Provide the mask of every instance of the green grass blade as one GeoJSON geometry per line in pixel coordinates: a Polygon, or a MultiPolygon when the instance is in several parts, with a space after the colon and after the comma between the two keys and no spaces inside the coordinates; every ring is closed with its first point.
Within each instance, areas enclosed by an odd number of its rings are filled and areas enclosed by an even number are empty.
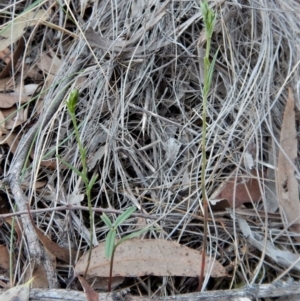
{"type": "Polygon", "coordinates": [[[94,175],[93,176],[89,183],[88,188],[88,189],[92,189],[93,186],[98,178],[98,174],[94,175]]]}
{"type": "Polygon", "coordinates": [[[58,156],[57,157],[58,159],[69,168],[73,170],[78,176],[82,177],[82,179],[85,179],[86,178],[84,174],[82,173],[77,169],[71,165],[63,159],[58,156]]]}
{"type": "Polygon", "coordinates": [[[104,212],[101,217],[102,221],[106,224],[107,228],[108,226],[111,230],[113,227],[113,225],[108,217],[104,212]]]}
{"type": "Polygon", "coordinates": [[[210,64],[208,72],[208,86],[209,86],[208,88],[210,89],[212,79],[214,70],[215,64],[217,57],[218,53],[218,49],[214,55],[212,62],[210,64]]]}
{"type": "Polygon", "coordinates": [[[142,229],[138,231],[132,233],[128,235],[127,235],[119,240],[116,245],[117,246],[124,242],[125,241],[136,237],[141,235],[150,230],[156,230],[154,229],[149,228],[145,228],[143,229],[142,229]]]}
{"type": "Polygon", "coordinates": [[[136,208],[134,207],[129,207],[126,211],[121,214],[116,220],[113,225],[115,226],[113,227],[118,227],[120,225],[132,215],[136,210],[136,208]]]}

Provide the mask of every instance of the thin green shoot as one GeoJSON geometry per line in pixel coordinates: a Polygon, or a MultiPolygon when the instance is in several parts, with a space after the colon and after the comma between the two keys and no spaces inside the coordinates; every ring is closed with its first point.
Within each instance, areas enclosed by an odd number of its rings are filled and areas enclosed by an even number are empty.
{"type": "Polygon", "coordinates": [[[82,179],[85,185],[86,193],[88,204],[89,211],[90,233],[90,245],[87,265],[85,271],[85,276],[89,268],[91,257],[93,244],[94,224],[94,214],[92,208],[91,192],[94,185],[98,177],[98,174],[93,175],[91,179],[88,178],[87,157],[87,151],[83,145],[79,134],[79,130],[76,118],[75,111],[79,96],[79,91],[75,89],[71,91],[68,99],[67,104],[68,111],[72,121],[75,135],[77,144],[79,148],[80,158],[82,165],[82,170],[80,171],[70,165],[62,160],[64,164],[68,166],[79,175],[82,179]]]}
{"type": "Polygon", "coordinates": [[[148,231],[149,229],[150,228],[145,228],[125,236],[116,242],[116,238],[117,228],[119,226],[125,221],[135,212],[136,208],[134,207],[129,207],[126,211],[121,214],[115,221],[113,224],[108,217],[104,212],[101,217],[102,220],[110,230],[109,231],[105,241],[105,257],[109,259],[110,259],[110,268],[108,286],[108,292],[111,292],[112,274],[114,258],[115,251],[117,247],[118,246],[125,241],[131,239],[140,235],[148,231]]]}
{"type": "Polygon", "coordinates": [[[206,243],[208,232],[207,226],[208,218],[208,205],[206,189],[206,180],[205,176],[206,172],[206,139],[207,127],[206,123],[207,111],[207,103],[211,85],[214,67],[216,61],[217,55],[217,51],[215,54],[212,62],[210,62],[210,54],[211,42],[212,36],[216,22],[216,15],[212,9],[208,5],[207,1],[203,1],[201,4],[201,8],[205,30],[206,36],[206,48],[204,60],[204,82],[202,90],[203,105],[202,118],[202,131],[201,148],[202,158],[201,179],[202,201],[204,213],[204,223],[202,255],[201,261],[199,281],[199,291],[201,291],[203,284],[205,267],[206,243]]]}

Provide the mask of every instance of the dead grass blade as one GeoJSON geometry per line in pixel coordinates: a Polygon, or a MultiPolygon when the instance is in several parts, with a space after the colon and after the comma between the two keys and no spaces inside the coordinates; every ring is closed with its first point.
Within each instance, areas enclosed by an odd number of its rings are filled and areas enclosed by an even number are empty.
{"type": "Polygon", "coordinates": [[[83,277],[79,276],[77,276],[83,288],[86,295],[87,301],[98,301],[99,299],[99,295],[88,283],[83,277]]]}

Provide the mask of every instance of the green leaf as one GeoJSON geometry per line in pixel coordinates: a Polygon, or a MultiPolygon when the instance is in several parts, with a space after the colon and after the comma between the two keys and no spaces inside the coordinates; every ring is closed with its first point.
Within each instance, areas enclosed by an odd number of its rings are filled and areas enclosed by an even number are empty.
{"type": "Polygon", "coordinates": [[[118,227],[120,225],[132,215],[136,210],[136,208],[132,206],[133,207],[130,207],[117,218],[113,225],[115,226],[113,227],[118,227]]]}
{"type": "Polygon", "coordinates": [[[116,245],[117,246],[125,241],[136,237],[143,234],[148,231],[151,230],[155,230],[150,228],[145,228],[143,229],[142,229],[138,231],[132,233],[128,235],[127,235],[119,240],[116,245]]]}
{"type": "Polygon", "coordinates": [[[213,73],[215,65],[215,64],[219,50],[219,48],[214,55],[212,62],[210,64],[208,72],[208,89],[210,89],[213,73]]]}
{"type": "Polygon", "coordinates": [[[101,217],[102,221],[106,224],[107,228],[108,226],[111,230],[113,227],[113,225],[108,217],[104,212],[101,217]]]}
{"type": "Polygon", "coordinates": [[[88,185],[88,189],[92,189],[93,185],[94,185],[98,177],[98,174],[97,174],[93,175],[93,176],[88,185]]]}
{"type": "Polygon", "coordinates": [[[56,157],[64,164],[69,168],[73,170],[76,174],[84,179],[85,177],[86,176],[77,169],[68,163],[68,162],[61,158],[57,155],[56,157]]]}
{"type": "Polygon", "coordinates": [[[105,257],[109,259],[111,259],[115,245],[116,230],[110,230],[106,238],[105,245],[105,257]]]}

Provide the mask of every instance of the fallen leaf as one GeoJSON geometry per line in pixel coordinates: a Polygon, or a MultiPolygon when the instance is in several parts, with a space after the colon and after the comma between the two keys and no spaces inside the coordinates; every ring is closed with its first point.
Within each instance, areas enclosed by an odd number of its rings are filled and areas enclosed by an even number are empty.
{"type": "Polygon", "coordinates": [[[10,58],[11,52],[9,48],[7,48],[2,51],[0,51],[0,59],[6,64],[8,64],[10,60],[10,58]]]}
{"type": "MultiPolygon", "coordinates": [[[[33,288],[37,288],[44,289],[49,288],[49,284],[46,273],[45,268],[42,263],[39,263],[32,261],[26,269],[24,277],[25,281],[29,279],[33,279],[31,287],[33,288]]],[[[54,256],[52,256],[53,266],[55,267],[56,265],[54,256]]]]}
{"type": "Polygon", "coordinates": [[[98,301],[99,295],[88,283],[83,277],[79,276],[77,276],[83,288],[86,295],[87,301],[98,301]]]}
{"type": "Polygon", "coordinates": [[[12,72],[12,70],[15,70],[19,60],[20,56],[23,54],[24,50],[25,42],[23,38],[24,37],[21,37],[18,42],[18,44],[14,51],[12,58],[11,59],[11,55],[10,58],[9,62],[6,65],[5,67],[0,74],[0,79],[2,79],[10,76],[12,72]]]}
{"type": "Polygon", "coordinates": [[[2,112],[5,119],[5,128],[8,130],[14,129],[14,128],[23,123],[27,120],[27,115],[24,109],[22,108],[17,109],[14,105],[13,107],[7,109],[3,109],[2,112]]]}
{"type": "Polygon", "coordinates": [[[2,111],[0,111],[0,138],[2,135],[4,131],[5,133],[5,117],[3,115],[2,111]]]}
{"type": "Polygon", "coordinates": [[[3,94],[5,93],[0,93],[0,108],[9,108],[13,106],[15,104],[20,102],[22,103],[26,103],[29,99],[30,101],[30,97],[26,96],[27,95],[22,96],[11,94],[13,93],[9,93],[3,94]]]}
{"type": "MultiPolygon", "coordinates": [[[[280,137],[280,147],[278,157],[278,164],[276,172],[276,181],[278,192],[278,197],[279,205],[284,214],[284,218],[287,223],[291,225],[290,229],[300,234],[300,207],[298,185],[297,179],[295,177],[295,160],[297,156],[298,145],[297,144],[297,134],[295,124],[294,97],[291,88],[289,88],[287,101],[283,119],[280,137]]],[[[299,236],[296,240],[300,241],[299,236]]]]}
{"type": "MultiPolygon", "coordinates": [[[[162,276],[178,276],[199,277],[201,264],[201,254],[200,252],[172,241],[168,241],[161,239],[152,240],[152,239],[132,239],[124,242],[116,248],[112,276],[132,277],[149,275],[162,276]]],[[[106,243],[102,243],[92,250],[92,255],[90,265],[87,274],[91,276],[108,277],[109,275],[110,260],[105,257],[104,247],[106,243]]],[[[206,256],[206,262],[205,266],[207,274],[209,268],[209,275],[212,277],[223,277],[227,275],[223,265],[206,256]]],[[[80,275],[84,273],[87,265],[88,253],[80,258],[75,267],[76,274],[80,275]]]]}
{"type": "Polygon", "coordinates": [[[34,11],[28,11],[18,16],[5,27],[1,32],[0,37],[2,37],[1,43],[0,46],[0,51],[2,51],[9,46],[18,40],[23,34],[25,30],[28,26],[33,26],[38,23],[47,20],[49,16],[48,15],[47,11],[40,9],[42,10],[34,11]]]}
{"type": "Polygon", "coordinates": [[[19,143],[19,139],[18,141],[17,136],[15,133],[11,133],[8,135],[6,135],[2,137],[0,137],[0,145],[4,144],[8,144],[9,146],[9,151],[13,153],[14,154],[16,150],[19,143]]]}
{"type": "Polygon", "coordinates": [[[71,258],[71,261],[75,259],[77,252],[76,250],[64,248],[60,246],[56,243],[54,242],[47,236],[38,228],[34,225],[35,230],[39,239],[47,251],[59,259],[65,262],[69,263],[71,258]],[[71,253],[71,257],[70,259],[70,255],[71,253]]]}
{"type": "MultiPolygon", "coordinates": [[[[261,198],[261,194],[260,185],[259,180],[261,176],[257,177],[257,173],[254,169],[250,175],[240,176],[236,176],[236,170],[234,170],[232,174],[229,176],[227,180],[223,182],[221,186],[214,192],[210,198],[210,202],[218,202],[222,200],[228,201],[230,207],[237,207],[245,203],[254,202],[258,202],[261,198]]],[[[216,205],[221,205],[226,206],[225,202],[216,205]]],[[[219,211],[222,208],[218,208],[219,211]]]]}
{"type": "MultiPolygon", "coordinates": [[[[20,226],[16,217],[6,217],[5,216],[4,221],[12,227],[13,224],[14,228],[15,233],[16,231],[17,237],[17,242],[19,243],[21,240],[22,236],[22,232],[20,226]]],[[[10,212],[10,208],[8,200],[0,196],[0,214],[5,214],[10,212]]],[[[0,256],[0,261],[2,258],[2,256],[0,256]]],[[[0,265],[1,267],[1,262],[0,265]]]]}
{"type": "Polygon", "coordinates": [[[35,225],[31,215],[29,212],[30,219],[33,226],[39,239],[45,248],[48,252],[56,257],[61,260],[68,263],[76,258],[77,252],[76,250],[64,248],[60,246],[56,243],[54,242],[47,236],[35,225]]]}
{"type": "Polygon", "coordinates": [[[47,53],[43,53],[41,56],[40,62],[36,65],[44,72],[52,75],[56,75],[62,64],[62,61],[58,58],[54,52],[50,50],[51,57],[47,54],[49,53],[47,50],[47,53]]]}
{"type": "Polygon", "coordinates": [[[10,90],[14,85],[14,83],[13,78],[9,77],[2,79],[0,79],[0,92],[4,92],[10,90]]]}
{"type": "Polygon", "coordinates": [[[22,232],[19,225],[20,225],[16,219],[17,218],[10,217],[6,217],[5,220],[5,222],[9,224],[10,226],[14,225],[14,231],[16,232],[17,236],[17,242],[19,243],[21,240],[22,236],[22,232]]]}
{"type": "Polygon", "coordinates": [[[29,297],[30,285],[33,279],[32,279],[25,283],[25,284],[14,287],[6,291],[0,295],[1,299],[1,301],[28,301],[29,299],[29,297]]]}
{"type": "Polygon", "coordinates": [[[0,245],[0,267],[6,271],[10,270],[9,269],[9,253],[7,247],[4,245],[0,245]]]}

